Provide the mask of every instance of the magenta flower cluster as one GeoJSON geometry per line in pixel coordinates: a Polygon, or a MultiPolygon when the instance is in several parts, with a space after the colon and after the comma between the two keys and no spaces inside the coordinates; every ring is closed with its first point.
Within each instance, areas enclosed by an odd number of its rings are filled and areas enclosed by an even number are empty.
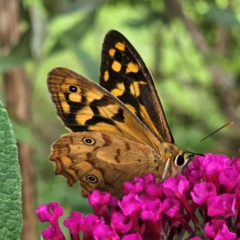
{"type": "MultiPolygon", "coordinates": [[[[94,239],[101,240],[116,240],[120,239],[127,240],[132,240],[187,239],[193,240],[208,239],[222,240],[226,239],[231,240],[240,239],[240,159],[235,157],[231,160],[227,157],[223,155],[216,155],[206,154],[205,157],[201,156],[196,156],[192,162],[184,170],[184,176],[180,174],[173,178],[172,177],[163,182],[156,182],[154,177],[151,173],[143,177],[138,177],[134,178],[133,182],[126,182],[123,187],[123,197],[120,199],[105,192],[94,191],[88,196],[89,204],[93,207],[94,213],[86,216],[78,212],[73,212],[70,217],[64,220],[63,225],[69,229],[72,240],[80,240],[80,230],[83,234],[83,240],[90,240],[94,239]]],[[[63,208],[57,203],[52,202],[48,204],[44,204],[39,207],[36,212],[40,221],[45,222],[50,222],[50,226],[42,232],[43,238],[47,240],[60,240],[66,239],[59,226],[58,219],[63,213],[63,208]]]]}

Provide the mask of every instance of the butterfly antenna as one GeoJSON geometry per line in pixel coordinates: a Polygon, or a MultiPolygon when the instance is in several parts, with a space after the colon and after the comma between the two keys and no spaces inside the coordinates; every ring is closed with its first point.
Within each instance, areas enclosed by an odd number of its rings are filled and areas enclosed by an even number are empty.
{"type": "MultiPolygon", "coordinates": [[[[227,123],[216,130],[205,137],[193,145],[187,149],[186,148],[185,152],[192,153],[192,152],[187,151],[200,143],[206,139],[219,131],[224,128],[228,126],[233,124],[233,122],[229,122],[227,123]]],[[[194,154],[197,155],[203,155],[201,154],[194,154]]]]}

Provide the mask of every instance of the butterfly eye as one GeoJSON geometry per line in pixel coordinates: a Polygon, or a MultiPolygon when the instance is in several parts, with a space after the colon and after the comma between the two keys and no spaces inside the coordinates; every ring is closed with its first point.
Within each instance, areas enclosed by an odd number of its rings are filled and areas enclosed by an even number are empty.
{"type": "Polygon", "coordinates": [[[94,145],[96,141],[94,139],[85,137],[85,138],[82,139],[83,143],[85,143],[87,145],[94,145]]]}
{"type": "Polygon", "coordinates": [[[119,61],[121,61],[122,57],[122,54],[118,51],[116,51],[114,55],[114,58],[119,61]]]}
{"type": "Polygon", "coordinates": [[[72,86],[72,85],[68,87],[69,91],[73,93],[75,93],[79,90],[78,89],[76,86],[72,86]]]}
{"type": "Polygon", "coordinates": [[[179,167],[183,166],[184,165],[185,165],[186,160],[183,155],[177,155],[175,159],[175,165],[179,167]]]}
{"type": "Polygon", "coordinates": [[[96,176],[92,175],[87,175],[86,178],[86,180],[90,182],[91,183],[97,183],[98,182],[98,178],[96,176]]]}

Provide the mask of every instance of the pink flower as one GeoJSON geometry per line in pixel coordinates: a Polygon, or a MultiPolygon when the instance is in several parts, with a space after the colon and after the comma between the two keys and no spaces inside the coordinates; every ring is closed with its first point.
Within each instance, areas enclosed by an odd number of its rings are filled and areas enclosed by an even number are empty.
{"type": "Polygon", "coordinates": [[[125,216],[123,213],[118,212],[114,212],[112,215],[111,221],[111,225],[112,229],[114,229],[118,232],[123,233],[127,233],[131,230],[132,226],[132,222],[130,218],[130,217],[125,216]]]}
{"type": "Polygon", "coordinates": [[[219,240],[227,239],[230,240],[235,240],[236,238],[236,234],[229,231],[229,230],[227,226],[225,221],[223,220],[214,219],[207,223],[204,229],[205,237],[208,238],[219,240]]]}
{"type": "Polygon", "coordinates": [[[171,177],[169,178],[163,183],[163,192],[168,196],[175,196],[179,198],[180,198],[185,195],[185,193],[188,189],[189,188],[189,184],[188,180],[184,177],[182,175],[178,174],[175,179],[171,177]]]}
{"type": "Polygon", "coordinates": [[[236,216],[235,208],[236,202],[236,198],[234,194],[229,194],[225,193],[227,194],[222,194],[218,196],[213,196],[208,199],[207,202],[208,215],[211,216],[217,217],[222,216],[223,218],[232,217],[236,216]]]}
{"type": "MultiPolygon", "coordinates": [[[[94,210],[94,214],[84,215],[77,212],[73,212],[70,217],[64,220],[64,225],[70,230],[70,236],[72,240],[80,240],[79,232],[83,232],[83,240],[89,240],[96,239],[100,240],[104,239],[118,240],[173,239],[181,239],[183,230],[187,232],[190,240],[201,240],[203,235],[206,238],[218,240],[226,239],[231,240],[240,239],[240,159],[234,157],[231,162],[228,157],[221,155],[216,155],[206,154],[205,157],[201,156],[196,156],[192,162],[184,169],[185,177],[179,174],[174,178],[171,177],[163,182],[156,182],[155,177],[151,174],[141,177],[135,177],[132,183],[128,182],[124,184],[123,190],[124,196],[120,199],[105,192],[95,190],[88,196],[89,202],[94,210]]],[[[42,232],[43,238],[47,240],[64,240],[65,238],[58,224],[59,217],[63,215],[63,210],[58,203],[51,203],[47,205],[45,203],[36,210],[39,220],[50,222],[50,226],[42,232]]]]}
{"type": "Polygon", "coordinates": [[[42,205],[37,208],[36,211],[38,217],[41,222],[48,222],[52,225],[47,228],[48,229],[43,230],[42,235],[46,240],[65,240],[65,236],[63,234],[61,230],[58,222],[58,218],[63,215],[63,209],[58,202],[51,202],[51,203],[42,205]]]}
{"type": "Polygon", "coordinates": [[[123,197],[122,201],[119,202],[119,206],[121,209],[125,216],[129,216],[134,213],[140,213],[141,209],[142,202],[141,201],[139,198],[139,196],[135,194],[131,194],[131,193],[123,197]]]}
{"type": "Polygon", "coordinates": [[[203,182],[195,184],[193,189],[190,193],[192,197],[193,201],[199,205],[201,205],[205,203],[207,199],[211,196],[216,196],[216,188],[214,184],[212,183],[203,182]]]}
{"type": "Polygon", "coordinates": [[[156,200],[146,200],[142,203],[141,208],[141,213],[140,215],[143,220],[149,219],[150,220],[155,221],[159,220],[161,211],[161,203],[159,199],[154,199],[156,200]]]}

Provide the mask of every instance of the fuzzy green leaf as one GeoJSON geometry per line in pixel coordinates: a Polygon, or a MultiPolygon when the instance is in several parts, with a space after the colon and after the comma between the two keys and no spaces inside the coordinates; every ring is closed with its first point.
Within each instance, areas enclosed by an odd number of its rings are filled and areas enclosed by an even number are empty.
{"type": "Polygon", "coordinates": [[[21,185],[20,168],[18,162],[18,155],[16,143],[12,129],[12,127],[9,121],[7,113],[0,101],[0,209],[0,236],[5,239],[12,240],[20,239],[20,235],[22,227],[21,190],[21,185]]]}

